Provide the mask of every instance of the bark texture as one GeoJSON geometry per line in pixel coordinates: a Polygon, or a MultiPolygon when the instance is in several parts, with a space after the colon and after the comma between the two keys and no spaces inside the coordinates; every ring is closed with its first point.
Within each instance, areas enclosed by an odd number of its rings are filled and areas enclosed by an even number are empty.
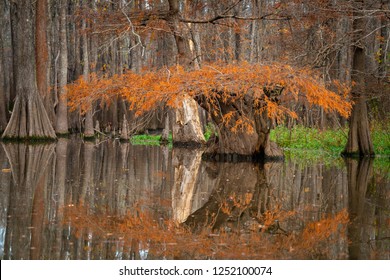
{"type": "MultiPolygon", "coordinates": [[[[216,143],[209,148],[207,152],[208,156],[216,159],[227,160],[243,159],[250,160],[276,159],[283,158],[283,152],[277,145],[269,140],[269,134],[273,125],[272,121],[268,116],[266,110],[259,114],[260,109],[259,106],[267,106],[262,102],[255,101],[250,95],[241,100],[227,103],[222,100],[218,100],[220,111],[218,114],[209,114],[218,129],[218,138],[216,143]],[[253,127],[253,131],[250,131],[245,127],[241,129],[233,130],[231,126],[225,124],[223,116],[230,113],[236,113],[229,122],[235,124],[244,115],[247,122],[253,127]]],[[[198,99],[198,103],[207,110],[208,107],[204,100],[198,99]]],[[[276,96],[269,95],[273,98],[277,98],[278,91],[275,91],[276,96]]],[[[269,92],[268,94],[273,94],[269,92]]]]}
{"type": "MultiPolygon", "coordinates": [[[[175,110],[176,116],[172,129],[173,129],[172,138],[173,136],[173,142],[178,144],[183,143],[194,143],[202,146],[206,142],[202,132],[199,115],[197,104],[192,98],[185,96],[183,99],[182,104],[175,110]]],[[[169,0],[170,16],[168,20],[171,30],[174,35],[175,42],[177,50],[176,61],[177,64],[187,69],[194,67],[190,45],[190,39],[186,39],[184,32],[179,20],[179,0],[169,0]]]]}
{"type": "Polygon", "coordinates": [[[174,174],[174,184],[172,188],[172,198],[173,220],[179,224],[184,222],[192,212],[193,208],[193,199],[200,167],[203,150],[193,150],[189,151],[186,149],[173,149],[173,157],[175,161],[173,163],[175,167],[174,174]]]}
{"type": "Polygon", "coordinates": [[[60,10],[60,60],[59,83],[60,91],[57,109],[56,132],[58,134],[68,134],[68,119],[67,96],[67,91],[66,89],[68,73],[68,63],[67,32],[67,22],[66,18],[67,10],[67,0],[62,0],[60,10]]]}
{"type": "MultiPolygon", "coordinates": [[[[366,78],[365,80],[367,61],[365,51],[361,45],[361,41],[365,33],[365,26],[367,19],[365,19],[364,12],[356,12],[353,27],[355,34],[354,42],[355,42],[353,58],[352,73],[352,78],[353,84],[352,93],[353,101],[355,102],[349,124],[349,132],[347,144],[343,153],[345,156],[356,156],[360,157],[367,156],[375,156],[371,138],[368,117],[366,99],[366,78]]],[[[365,6],[365,1],[354,1],[355,8],[359,11],[361,8],[365,6]]]]}
{"type": "Polygon", "coordinates": [[[47,0],[38,0],[36,3],[36,30],[35,34],[36,42],[36,49],[35,47],[36,55],[37,81],[38,90],[41,96],[47,113],[51,122],[54,123],[54,118],[55,118],[53,102],[50,94],[49,87],[49,72],[50,74],[49,52],[47,36],[48,10],[48,5],[47,0]]]}
{"type": "Polygon", "coordinates": [[[191,98],[186,98],[181,101],[182,105],[176,109],[175,113],[175,120],[172,133],[173,142],[177,144],[182,143],[190,143],[201,144],[201,145],[206,143],[201,127],[198,109],[198,104],[191,98]]]}
{"type": "Polygon", "coordinates": [[[38,93],[36,78],[36,67],[34,41],[32,1],[20,1],[11,2],[11,17],[12,35],[13,55],[14,81],[16,93],[16,98],[11,118],[6,128],[2,137],[18,139],[44,138],[55,139],[56,136],[40,97],[38,93]]]}
{"type": "MultiPolygon", "coordinates": [[[[82,45],[83,59],[83,77],[85,81],[89,81],[89,73],[90,75],[89,66],[89,59],[88,40],[88,36],[86,32],[86,22],[87,21],[83,20],[82,25],[83,36],[82,37],[83,41],[82,45]]],[[[89,108],[85,115],[84,133],[84,137],[89,138],[93,138],[94,136],[93,118],[92,107],[92,103],[89,108]]]]}
{"type": "MultiPolygon", "coordinates": [[[[6,100],[5,85],[3,66],[2,56],[0,56],[0,132],[4,131],[5,128],[7,124],[6,105],[6,100]]],[[[0,50],[2,53],[2,44],[1,31],[0,34],[0,50]]]]}

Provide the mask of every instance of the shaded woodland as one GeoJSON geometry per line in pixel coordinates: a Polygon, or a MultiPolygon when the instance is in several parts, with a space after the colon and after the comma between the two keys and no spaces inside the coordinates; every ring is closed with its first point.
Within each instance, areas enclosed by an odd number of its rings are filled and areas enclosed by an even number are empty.
{"type": "Polygon", "coordinates": [[[81,133],[85,138],[94,137],[95,133],[119,136],[126,140],[131,135],[155,130],[173,133],[174,142],[204,144],[203,130],[207,123],[213,123],[219,131],[219,141],[212,151],[216,153],[270,156],[281,156],[281,152],[269,139],[269,130],[276,124],[284,124],[291,127],[297,124],[320,128],[350,125],[346,155],[374,155],[369,129],[371,122],[378,121],[388,125],[389,87],[390,4],[385,0],[289,1],[232,0],[220,1],[139,0],[129,1],[76,1],[62,0],[14,1],[2,0],[0,4],[0,127],[4,138],[50,138],[69,133],[81,133]],[[199,86],[200,77],[212,74],[217,83],[207,88],[199,86]],[[174,79],[185,79],[176,94],[174,79]],[[217,65],[223,65],[224,69],[240,69],[230,74],[219,68],[212,70],[217,65]],[[325,99],[332,100],[340,97],[339,108],[325,99]],[[148,77],[166,80],[144,83],[148,77]],[[271,72],[265,77],[263,66],[270,66],[271,72]],[[286,70],[280,75],[275,72],[282,68],[286,70]],[[188,73],[194,73],[192,82],[188,73]],[[258,71],[260,76],[250,76],[258,71]],[[305,81],[300,84],[295,77],[305,81]],[[345,96],[345,88],[351,92],[345,96]]]}

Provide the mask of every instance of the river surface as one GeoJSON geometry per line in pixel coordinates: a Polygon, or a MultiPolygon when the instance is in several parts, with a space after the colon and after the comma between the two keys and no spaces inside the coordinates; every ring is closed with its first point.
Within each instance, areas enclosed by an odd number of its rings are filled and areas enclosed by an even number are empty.
{"type": "Polygon", "coordinates": [[[246,162],[213,162],[202,160],[202,151],[153,146],[137,146],[112,140],[91,143],[76,139],[61,139],[54,144],[0,144],[0,259],[386,259],[390,259],[390,197],[389,160],[378,167],[373,160],[355,161],[336,160],[330,163],[287,160],[283,162],[252,163],[246,162]]]}

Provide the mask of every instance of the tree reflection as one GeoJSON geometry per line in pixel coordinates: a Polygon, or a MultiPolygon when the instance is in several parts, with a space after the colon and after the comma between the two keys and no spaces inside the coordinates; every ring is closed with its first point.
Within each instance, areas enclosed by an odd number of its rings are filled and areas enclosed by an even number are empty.
{"type": "Polygon", "coordinates": [[[55,144],[35,145],[28,145],[24,143],[16,144],[2,144],[2,145],[8,159],[12,173],[13,182],[10,188],[8,219],[6,233],[4,259],[20,259],[39,258],[42,250],[42,231],[44,222],[43,217],[46,198],[45,193],[47,185],[47,168],[52,158],[54,151],[55,144]]]}
{"type": "MultiPolygon", "coordinates": [[[[351,159],[346,159],[348,178],[349,200],[349,210],[351,218],[351,222],[348,229],[351,242],[349,248],[349,259],[389,259],[390,244],[390,231],[388,221],[388,214],[386,219],[386,214],[389,210],[388,200],[386,202],[386,190],[389,191],[389,184],[384,182],[378,175],[373,173],[373,166],[374,160],[370,158],[363,158],[359,160],[351,159]]],[[[387,194],[387,200],[390,195],[387,194]]]]}
{"type": "Polygon", "coordinates": [[[190,150],[177,148],[173,150],[174,172],[174,183],[172,189],[172,201],[173,219],[179,223],[184,222],[187,217],[194,211],[193,206],[193,200],[196,189],[199,172],[203,151],[201,150],[190,150]]]}
{"type": "Polygon", "coordinates": [[[203,259],[340,259],[353,258],[366,259],[389,258],[389,215],[390,185],[387,177],[372,168],[372,161],[347,161],[347,167],[321,164],[302,165],[292,161],[256,164],[249,162],[237,163],[202,161],[202,151],[160,147],[135,146],[110,140],[99,144],[70,139],[60,139],[57,143],[48,145],[6,144],[0,152],[1,174],[0,251],[2,259],[203,259]],[[347,230],[348,214],[352,218],[347,230]]]}

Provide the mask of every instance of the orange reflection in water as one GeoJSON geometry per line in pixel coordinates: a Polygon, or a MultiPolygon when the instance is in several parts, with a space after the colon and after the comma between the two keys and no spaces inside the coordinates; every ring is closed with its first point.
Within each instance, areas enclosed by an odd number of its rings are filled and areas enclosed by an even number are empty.
{"type": "MultiPolygon", "coordinates": [[[[278,210],[273,213],[269,212],[264,215],[263,219],[251,219],[252,223],[235,224],[233,230],[226,226],[221,226],[217,229],[212,229],[212,221],[199,231],[192,228],[184,223],[180,224],[170,219],[157,218],[149,211],[143,211],[139,208],[134,208],[125,215],[121,216],[112,216],[106,213],[92,213],[87,205],[69,205],[65,211],[65,223],[70,227],[76,238],[82,238],[87,233],[91,240],[83,250],[93,251],[102,244],[112,244],[110,250],[119,251],[111,253],[116,255],[126,252],[133,252],[134,256],[139,253],[139,258],[160,259],[331,259],[335,245],[342,240],[346,240],[346,231],[349,220],[347,211],[343,210],[336,214],[325,216],[317,221],[308,223],[299,229],[285,230],[284,226],[300,219],[297,213],[278,210]]],[[[224,211],[228,211],[225,204],[224,211]]]]}

